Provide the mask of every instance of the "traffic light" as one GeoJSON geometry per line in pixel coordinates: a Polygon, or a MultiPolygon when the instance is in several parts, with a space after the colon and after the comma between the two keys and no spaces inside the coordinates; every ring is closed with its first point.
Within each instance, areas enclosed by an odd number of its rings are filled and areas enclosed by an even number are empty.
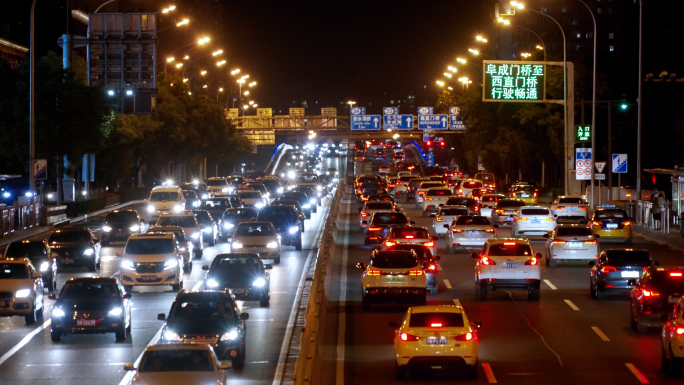
{"type": "Polygon", "coordinates": [[[425,146],[429,148],[430,146],[431,148],[434,142],[434,138],[432,137],[428,138],[424,141],[425,146]]]}
{"type": "Polygon", "coordinates": [[[624,103],[623,102],[620,106],[621,109],[623,110],[627,110],[628,106],[628,104],[624,103]]]}
{"type": "Polygon", "coordinates": [[[439,142],[440,147],[446,147],[446,142],[444,141],[440,141],[442,142],[439,142]]]}

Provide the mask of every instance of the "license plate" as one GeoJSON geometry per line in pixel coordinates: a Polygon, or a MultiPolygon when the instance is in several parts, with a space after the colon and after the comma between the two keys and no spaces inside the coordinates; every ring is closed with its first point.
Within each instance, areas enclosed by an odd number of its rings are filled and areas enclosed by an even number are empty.
{"type": "Polygon", "coordinates": [[[578,209],[575,207],[567,207],[567,211],[574,211],[578,209]]]}
{"type": "Polygon", "coordinates": [[[512,221],[513,219],[513,217],[509,216],[507,218],[506,216],[506,221],[512,221]]]}
{"type": "Polygon", "coordinates": [[[503,263],[502,266],[504,268],[518,268],[518,263],[503,263]]]}
{"type": "Polygon", "coordinates": [[[537,219],[533,219],[529,222],[532,224],[540,224],[541,222],[541,221],[537,219]]]}
{"type": "Polygon", "coordinates": [[[616,229],[618,228],[618,224],[614,223],[607,223],[606,226],[607,229],[616,229]]]}
{"type": "Polygon", "coordinates": [[[404,282],[404,277],[402,276],[386,276],[385,282],[404,282]]]}
{"type": "Polygon", "coordinates": [[[64,264],[72,264],[74,263],[74,259],[70,258],[64,258],[60,261],[64,264]]]}
{"type": "Polygon", "coordinates": [[[9,302],[8,301],[0,300],[0,308],[4,308],[9,306],[9,302]]]}
{"type": "Polygon", "coordinates": [[[640,276],[640,272],[638,271],[622,271],[621,273],[621,277],[626,278],[639,278],[640,276]]]}
{"type": "Polygon", "coordinates": [[[95,326],[96,324],[96,320],[86,320],[80,319],[78,320],[77,321],[77,326],[95,326]]]}
{"type": "Polygon", "coordinates": [[[236,289],[232,289],[230,290],[234,293],[232,294],[245,294],[247,293],[247,289],[245,288],[234,288],[236,289]]]}
{"type": "Polygon", "coordinates": [[[567,245],[568,248],[581,248],[583,244],[582,242],[568,242],[567,245]]]}
{"type": "Polygon", "coordinates": [[[520,196],[523,198],[528,198],[531,196],[528,194],[521,194],[520,196]]]}
{"type": "Polygon", "coordinates": [[[389,232],[389,228],[385,228],[384,230],[383,228],[383,233],[386,234],[389,232]]]}
{"type": "Polygon", "coordinates": [[[682,297],[678,296],[670,296],[668,299],[668,303],[671,304],[676,304],[679,300],[682,297]]]}
{"type": "Polygon", "coordinates": [[[426,342],[427,345],[443,345],[447,344],[447,338],[445,337],[427,337],[426,342]]]}
{"type": "Polygon", "coordinates": [[[149,282],[150,281],[155,281],[157,280],[157,276],[153,275],[144,275],[141,277],[141,281],[149,282]]]}
{"type": "Polygon", "coordinates": [[[469,231],[468,234],[470,236],[475,236],[479,235],[479,232],[477,231],[469,231]]]}

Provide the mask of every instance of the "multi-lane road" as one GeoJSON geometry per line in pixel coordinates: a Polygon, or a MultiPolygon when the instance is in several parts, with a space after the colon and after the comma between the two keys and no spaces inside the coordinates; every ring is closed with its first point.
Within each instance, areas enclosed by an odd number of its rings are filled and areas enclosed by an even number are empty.
{"type": "MultiPolygon", "coordinates": [[[[660,346],[658,329],[642,336],[631,330],[628,318],[628,300],[622,297],[598,302],[589,296],[587,264],[566,265],[555,268],[542,267],[543,282],[540,302],[528,301],[525,293],[502,291],[490,294],[485,302],[474,298],[474,263],[467,252],[447,255],[442,238],[439,242],[439,294],[428,296],[428,304],[462,303],[470,319],[482,322],[480,333],[479,383],[542,384],[576,384],[584,382],[600,382],[605,384],[674,383],[682,380],[666,376],[660,369],[660,346]]],[[[133,292],[133,331],[127,340],[116,343],[113,335],[84,335],[66,336],[61,343],[52,343],[49,334],[49,316],[43,323],[27,326],[22,317],[0,318],[0,384],[118,384],[127,378],[122,364],[135,362],[145,347],[158,338],[162,323],[156,315],[168,311],[176,293],[164,288],[136,288],[133,292]]],[[[342,185],[343,192],[336,222],[337,230],[329,318],[326,328],[322,384],[395,383],[392,345],[393,329],[387,324],[401,320],[405,307],[390,307],[369,312],[361,311],[360,271],[354,267],[357,262],[367,262],[372,249],[363,246],[362,234],[358,232],[357,205],[350,187],[342,185]]],[[[281,264],[271,270],[271,306],[259,309],[257,302],[245,302],[242,308],[251,315],[247,324],[247,358],[244,370],[228,373],[232,383],[277,384],[284,369],[284,340],[293,330],[288,327],[307,261],[313,257],[329,203],[329,197],[307,223],[303,250],[298,252],[292,247],[283,247],[281,264]]],[[[646,248],[661,265],[680,264],[684,251],[637,235],[631,248],[646,248]]],[[[210,262],[217,253],[231,251],[227,243],[220,243],[213,247],[206,247],[202,259],[186,277],[185,289],[201,289],[204,273],[199,267],[210,262]]],[[[123,242],[103,248],[101,276],[117,275],[120,259],[115,254],[123,248],[123,242]]],[[[419,226],[430,227],[432,219],[423,217],[413,204],[402,203],[402,207],[419,226]]],[[[414,382],[445,383],[454,381],[455,375],[422,373],[414,382]]],[[[84,270],[73,269],[59,272],[59,287],[70,277],[94,275],[84,270]]],[[[344,173],[344,158],[326,159],[325,168],[334,167],[344,173]]],[[[97,217],[77,225],[90,227],[98,233],[102,218],[97,217]]],[[[356,163],[355,174],[370,173],[369,163],[356,163]]],[[[535,250],[544,253],[543,238],[532,241],[535,250]]],[[[499,236],[511,235],[509,229],[500,229],[499,236]]],[[[55,301],[46,300],[46,315],[55,301]]],[[[604,247],[626,247],[621,245],[600,245],[604,247]]]]}

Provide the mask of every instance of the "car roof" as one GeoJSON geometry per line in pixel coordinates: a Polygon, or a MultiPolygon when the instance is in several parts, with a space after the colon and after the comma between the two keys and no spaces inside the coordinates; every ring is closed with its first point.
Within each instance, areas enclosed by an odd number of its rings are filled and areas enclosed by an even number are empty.
{"type": "Polygon", "coordinates": [[[96,276],[94,277],[74,277],[67,280],[66,283],[75,282],[89,281],[104,282],[108,282],[115,283],[119,281],[114,277],[104,277],[96,276]]]}
{"type": "Polygon", "coordinates": [[[0,263],[5,264],[21,264],[26,265],[31,264],[30,260],[27,258],[21,257],[23,258],[16,258],[0,259],[0,263]]]}
{"type": "Polygon", "coordinates": [[[426,305],[424,306],[414,306],[410,308],[410,309],[413,314],[424,313],[440,313],[438,312],[447,313],[463,313],[464,311],[461,306],[453,305],[426,305]]]}
{"type": "Polygon", "coordinates": [[[129,238],[129,240],[134,239],[159,238],[170,238],[174,236],[174,234],[170,232],[167,233],[163,232],[158,232],[156,233],[134,234],[132,234],[129,238]]]}
{"type": "Polygon", "coordinates": [[[149,345],[144,351],[153,351],[176,350],[180,349],[191,350],[214,350],[209,345],[205,343],[185,342],[168,342],[170,343],[157,344],[149,345]]]}
{"type": "Polygon", "coordinates": [[[486,241],[490,244],[502,244],[508,242],[514,242],[522,244],[531,245],[528,239],[526,238],[491,238],[486,241]]]}

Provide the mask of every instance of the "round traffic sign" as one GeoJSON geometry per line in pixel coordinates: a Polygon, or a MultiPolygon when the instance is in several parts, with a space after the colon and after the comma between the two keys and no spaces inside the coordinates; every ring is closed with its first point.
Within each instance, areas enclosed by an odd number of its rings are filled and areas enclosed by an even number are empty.
{"type": "Polygon", "coordinates": [[[579,168],[583,166],[583,161],[581,160],[577,160],[576,164],[576,168],[579,168]]]}
{"type": "Polygon", "coordinates": [[[587,167],[591,167],[591,160],[585,160],[584,162],[584,166],[587,167]]]}
{"type": "Polygon", "coordinates": [[[584,175],[584,170],[583,168],[579,168],[576,170],[576,174],[579,175],[584,175]]]}

